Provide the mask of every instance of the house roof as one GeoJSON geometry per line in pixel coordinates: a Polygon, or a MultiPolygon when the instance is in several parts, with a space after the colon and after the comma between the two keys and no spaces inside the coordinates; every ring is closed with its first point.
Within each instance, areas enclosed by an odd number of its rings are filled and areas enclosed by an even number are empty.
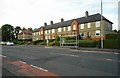
{"type": "MultiPolygon", "coordinates": [[[[97,13],[97,14],[92,15],[85,17],[87,16],[83,17],[77,18],[76,19],[80,25],[81,24],[91,22],[100,21],[101,19],[101,14],[97,13]]],[[[55,29],[61,27],[66,27],[71,25],[73,19],[70,20],[61,22],[50,25],[44,26],[45,30],[51,29],[55,29]]],[[[107,19],[103,16],[102,15],[103,19],[104,20],[105,20],[111,23],[112,25],[113,23],[107,19]]]]}
{"type": "Polygon", "coordinates": [[[27,35],[32,35],[32,32],[29,31],[25,29],[26,30],[20,30],[22,31],[17,34],[19,35],[23,35],[23,33],[27,35]]]}
{"type": "Polygon", "coordinates": [[[35,28],[33,32],[39,32],[40,30],[40,28],[36,29],[35,28]]]}

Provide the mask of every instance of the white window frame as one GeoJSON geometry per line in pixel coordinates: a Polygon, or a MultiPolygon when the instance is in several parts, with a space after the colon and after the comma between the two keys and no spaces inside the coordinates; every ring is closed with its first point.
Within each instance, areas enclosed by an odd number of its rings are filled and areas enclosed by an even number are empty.
{"type": "Polygon", "coordinates": [[[68,31],[72,30],[71,29],[71,26],[68,26],[68,31]]]}
{"type": "Polygon", "coordinates": [[[100,21],[97,21],[96,23],[96,27],[100,27],[100,21]]]}
{"type": "Polygon", "coordinates": [[[101,32],[100,34],[100,30],[96,30],[95,33],[96,36],[100,36],[101,32]],[[96,34],[99,33],[99,35],[96,34]]]}
{"type": "Polygon", "coordinates": [[[63,28],[65,32],[66,28],[66,27],[63,28]]]}
{"type": "Polygon", "coordinates": [[[80,29],[84,29],[85,27],[84,26],[86,25],[82,24],[80,25],[80,29]]]}
{"type": "Polygon", "coordinates": [[[58,32],[61,32],[62,29],[60,28],[58,28],[58,32]]]}
{"type": "Polygon", "coordinates": [[[52,33],[55,33],[55,29],[52,29],[52,33]]]}
{"type": "Polygon", "coordinates": [[[87,28],[91,28],[91,23],[87,23],[87,28]]]}
{"type": "Polygon", "coordinates": [[[47,36],[45,36],[45,39],[47,39],[47,36]]]}
{"type": "Polygon", "coordinates": [[[46,29],[45,34],[47,34],[47,30],[46,29]]]}
{"type": "Polygon", "coordinates": [[[76,30],[76,25],[73,25],[73,30],[76,30]]]}

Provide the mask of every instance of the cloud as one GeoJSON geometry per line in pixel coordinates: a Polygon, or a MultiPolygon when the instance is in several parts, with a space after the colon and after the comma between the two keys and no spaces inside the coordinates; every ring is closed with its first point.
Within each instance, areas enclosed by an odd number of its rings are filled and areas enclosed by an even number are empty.
{"type": "MultiPolygon", "coordinates": [[[[59,22],[61,18],[65,18],[63,19],[67,20],[71,19],[85,16],[85,12],[86,10],[89,11],[90,16],[92,14],[100,13],[100,0],[0,0],[0,22],[1,20],[0,25],[2,25],[6,23],[9,23],[15,26],[20,25],[20,26],[28,28],[29,27],[38,28],[43,25],[44,25],[44,22],[47,22],[49,25],[51,20],[55,21],[54,22],[54,23],[59,22]]],[[[117,13],[117,1],[119,0],[103,0],[103,15],[110,20],[111,20],[116,24],[117,19],[111,18],[115,16],[117,13]]]]}

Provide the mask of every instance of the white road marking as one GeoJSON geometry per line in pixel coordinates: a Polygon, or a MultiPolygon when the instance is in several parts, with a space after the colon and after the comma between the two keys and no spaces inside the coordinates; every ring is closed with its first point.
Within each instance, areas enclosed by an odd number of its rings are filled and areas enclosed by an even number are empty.
{"type": "Polygon", "coordinates": [[[110,61],[113,59],[106,59],[110,61]]]}
{"type": "Polygon", "coordinates": [[[120,54],[118,53],[113,53],[116,54],[120,54]]]}
{"type": "Polygon", "coordinates": [[[48,70],[44,69],[43,68],[32,65],[31,66],[33,67],[44,71],[48,72],[48,70]]]}
{"type": "Polygon", "coordinates": [[[28,64],[26,62],[20,61],[18,61],[24,64],[28,64]]]}
{"type": "Polygon", "coordinates": [[[8,56],[0,55],[0,57],[6,57],[8,56]]]}
{"type": "MultiPolygon", "coordinates": [[[[31,66],[40,70],[42,70],[47,72],[49,71],[40,67],[35,66],[31,64],[30,66],[31,66]]],[[[20,61],[18,61],[24,64],[28,64],[26,62],[20,61]]]]}
{"type": "Polygon", "coordinates": [[[77,57],[80,57],[77,55],[70,54],[66,54],[56,53],[51,53],[49,54],[53,54],[65,56],[77,57]]]}

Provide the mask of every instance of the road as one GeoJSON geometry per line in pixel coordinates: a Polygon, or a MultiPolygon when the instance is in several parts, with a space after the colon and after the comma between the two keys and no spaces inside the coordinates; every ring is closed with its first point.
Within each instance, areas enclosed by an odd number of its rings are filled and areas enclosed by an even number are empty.
{"type": "Polygon", "coordinates": [[[42,47],[30,45],[31,46],[20,45],[22,46],[18,45],[20,46],[2,46],[2,55],[8,57],[12,59],[21,61],[25,62],[30,65],[32,65],[43,68],[46,70],[50,71],[60,76],[117,76],[118,74],[118,62],[120,62],[118,59],[118,54],[110,53],[100,53],[96,51],[90,52],[92,51],[87,51],[71,49],[58,48],[46,47],[42,47]]]}

